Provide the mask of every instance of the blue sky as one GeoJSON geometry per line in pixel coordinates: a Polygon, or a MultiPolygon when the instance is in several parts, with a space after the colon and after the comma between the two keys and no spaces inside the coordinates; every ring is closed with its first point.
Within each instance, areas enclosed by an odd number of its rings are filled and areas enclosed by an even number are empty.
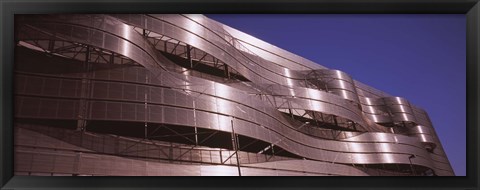
{"type": "Polygon", "coordinates": [[[338,15],[321,14],[313,15],[226,15],[205,15],[211,18],[279,47],[306,58],[331,69],[337,69],[348,73],[355,79],[392,95],[406,98],[412,103],[423,108],[428,112],[454,170],[456,175],[462,176],[466,175],[466,27],[465,14],[449,14],[437,15],[433,14],[389,15],[374,14],[350,15],[346,14],[338,15]]]}

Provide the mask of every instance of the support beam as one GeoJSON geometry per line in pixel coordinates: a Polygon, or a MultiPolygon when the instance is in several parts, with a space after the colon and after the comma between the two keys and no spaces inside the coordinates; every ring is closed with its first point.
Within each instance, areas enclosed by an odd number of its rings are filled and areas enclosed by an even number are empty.
{"type": "Polygon", "coordinates": [[[334,123],[337,128],[338,126],[339,128],[338,123],[337,119],[335,115],[332,115],[334,122],[334,123]]]}
{"type": "Polygon", "coordinates": [[[56,43],[52,40],[49,40],[48,49],[49,52],[53,52],[54,50],[54,43],[56,43]]]}
{"type": "Polygon", "coordinates": [[[167,52],[167,46],[168,40],[166,41],[164,41],[164,52],[167,52]]]}
{"type": "MultiPolygon", "coordinates": [[[[193,146],[188,150],[182,154],[180,155],[175,159],[173,160],[177,160],[179,159],[184,155],[192,150],[199,145],[197,144],[193,146]]],[[[216,131],[212,133],[200,142],[200,144],[204,143],[205,142],[213,136],[219,132],[217,131],[216,131]]],[[[221,156],[221,150],[220,152],[220,158],[221,156]]]]}
{"type": "Polygon", "coordinates": [[[228,65],[226,64],[224,64],[224,72],[225,78],[226,76],[229,80],[231,78],[230,71],[229,73],[228,65]]]}
{"type": "Polygon", "coordinates": [[[82,131],[82,132],[86,131],[86,126],[87,120],[86,122],[87,112],[87,97],[89,94],[89,89],[90,85],[89,84],[90,82],[88,78],[88,74],[90,70],[90,63],[89,65],[90,57],[90,46],[86,46],[85,60],[83,64],[84,67],[83,74],[81,82],[81,89],[80,87],[81,93],[80,92],[81,96],[79,103],[79,110],[77,116],[77,126],[76,130],[78,131],[82,131]]]}
{"type": "Polygon", "coordinates": [[[187,53],[186,51],[187,55],[187,58],[190,65],[190,68],[193,68],[193,63],[191,55],[191,49],[192,49],[190,45],[188,43],[186,47],[187,53]]]}
{"type": "Polygon", "coordinates": [[[196,112],[196,108],[195,99],[193,99],[193,110],[194,124],[195,140],[195,145],[198,145],[198,131],[197,127],[196,112]]]}
{"type": "Polygon", "coordinates": [[[314,120],[317,127],[319,127],[319,124],[317,119],[316,118],[316,113],[312,111],[312,115],[313,119],[314,120]]]}
{"type": "Polygon", "coordinates": [[[178,41],[170,53],[171,54],[177,55],[175,54],[176,53],[176,49],[180,43],[180,41],[178,41]],[[175,52],[175,53],[174,52],[175,52]]]}
{"type": "MultiPolygon", "coordinates": [[[[195,64],[193,64],[194,65],[190,68],[195,68],[197,65],[201,63],[204,58],[209,54],[205,53],[198,61],[197,60],[195,64]]],[[[193,61],[191,62],[193,63],[193,61]]]]}
{"type": "Polygon", "coordinates": [[[241,176],[241,172],[239,160],[238,151],[238,146],[239,148],[238,141],[237,142],[238,138],[238,137],[235,133],[234,128],[233,117],[231,120],[232,136],[232,141],[234,149],[236,156],[237,165],[238,171],[239,176],[241,176]]]}
{"type": "Polygon", "coordinates": [[[109,64],[114,64],[114,56],[115,56],[113,51],[112,50],[109,60],[109,64]]]}
{"type": "MultiPolygon", "coordinates": [[[[145,115],[144,118],[144,138],[147,139],[148,135],[148,114],[149,116],[148,107],[148,91],[146,91],[150,88],[145,88],[144,93],[144,111],[145,115]]],[[[145,84],[148,84],[149,82],[148,74],[146,75],[145,76],[145,84]]],[[[143,30],[143,31],[145,35],[145,30],[143,30]]]]}

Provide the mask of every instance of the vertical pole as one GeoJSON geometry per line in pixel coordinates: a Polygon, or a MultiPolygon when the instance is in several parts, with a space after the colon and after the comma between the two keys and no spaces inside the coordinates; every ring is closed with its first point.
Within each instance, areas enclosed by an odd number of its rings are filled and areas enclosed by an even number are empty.
{"type": "Polygon", "coordinates": [[[290,101],[286,100],[288,101],[288,110],[290,115],[293,120],[294,118],[294,116],[292,111],[291,108],[292,107],[290,101]]]}
{"type": "Polygon", "coordinates": [[[319,124],[317,119],[316,118],[316,113],[312,111],[312,116],[314,120],[317,127],[319,127],[319,124]]]}
{"type": "Polygon", "coordinates": [[[80,95],[79,110],[78,115],[77,126],[76,130],[84,132],[86,127],[86,116],[87,104],[86,100],[88,93],[88,84],[89,82],[87,78],[87,73],[90,72],[89,66],[90,54],[90,48],[88,45],[86,48],[85,60],[83,64],[84,67],[83,74],[81,82],[80,95]]]}
{"type": "Polygon", "coordinates": [[[413,175],[416,175],[416,173],[413,166],[411,159],[416,157],[414,156],[416,155],[410,155],[409,157],[410,167],[413,175]]]}
{"type": "Polygon", "coordinates": [[[222,151],[223,150],[219,149],[220,157],[220,163],[223,163],[223,160],[222,151]]]}
{"type": "Polygon", "coordinates": [[[226,64],[224,64],[224,73],[227,78],[230,79],[230,73],[228,67],[228,65],[226,64]]]}
{"type": "Polygon", "coordinates": [[[164,51],[167,52],[167,41],[169,40],[165,41],[164,42],[164,51]]]}
{"type": "MultiPolygon", "coordinates": [[[[148,108],[148,104],[147,102],[148,98],[148,94],[147,92],[148,88],[145,88],[144,95],[144,114],[144,138],[147,139],[148,135],[148,114],[149,116],[148,108]]],[[[145,76],[145,84],[148,84],[149,79],[148,77],[148,73],[146,73],[145,76]]],[[[145,30],[144,31],[145,33],[145,30]]]]}
{"type": "Polygon", "coordinates": [[[191,56],[191,46],[187,44],[186,48],[187,50],[187,58],[190,64],[190,68],[193,68],[193,62],[191,56]]]}
{"type": "MultiPolygon", "coordinates": [[[[147,101],[148,99],[147,92],[147,88],[145,88],[144,95],[144,139],[147,139],[148,137],[148,114],[149,116],[148,107],[147,101]]],[[[148,84],[148,73],[146,73],[145,76],[145,84],[148,84]]],[[[146,31],[144,28],[142,31],[142,35],[145,37],[147,36],[146,31]]]]}
{"type": "Polygon", "coordinates": [[[196,119],[196,108],[195,97],[193,100],[193,110],[194,124],[195,140],[195,144],[198,145],[198,134],[196,119]]]}
{"type": "Polygon", "coordinates": [[[55,41],[51,40],[50,39],[48,47],[48,51],[50,51],[50,53],[53,51],[54,47],[54,42],[55,41]]]}
{"type": "Polygon", "coordinates": [[[290,116],[291,114],[291,118],[294,119],[294,117],[293,113],[290,108],[288,109],[290,116]]]}
{"type": "Polygon", "coordinates": [[[111,60],[109,60],[110,64],[114,64],[114,52],[112,51],[109,59],[111,60]]]}
{"type": "Polygon", "coordinates": [[[238,147],[236,139],[236,135],[234,131],[233,118],[233,116],[231,120],[232,134],[232,143],[234,151],[235,151],[237,164],[238,172],[239,176],[241,176],[241,173],[239,160],[238,151],[238,147]]]}
{"type": "Polygon", "coordinates": [[[272,156],[271,158],[274,158],[275,154],[274,149],[274,144],[271,144],[271,148],[272,156]]]}
{"type": "Polygon", "coordinates": [[[339,127],[338,124],[338,123],[337,119],[335,115],[332,115],[332,116],[334,120],[335,126],[339,127]]]}

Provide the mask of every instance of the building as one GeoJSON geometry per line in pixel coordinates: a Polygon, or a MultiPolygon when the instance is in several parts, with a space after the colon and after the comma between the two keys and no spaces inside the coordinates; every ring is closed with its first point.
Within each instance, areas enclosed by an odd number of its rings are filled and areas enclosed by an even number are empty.
{"type": "Polygon", "coordinates": [[[338,175],[353,176],[454,175],[453,171],[427,114],[423,109],[409,103],[406,99],[392,96],[352,79],[347,73],[329,69],[200,15],[122,15],[22,15],[16,17],[15,82],[15,175],[22,175],[211,175],[338,175]]]}

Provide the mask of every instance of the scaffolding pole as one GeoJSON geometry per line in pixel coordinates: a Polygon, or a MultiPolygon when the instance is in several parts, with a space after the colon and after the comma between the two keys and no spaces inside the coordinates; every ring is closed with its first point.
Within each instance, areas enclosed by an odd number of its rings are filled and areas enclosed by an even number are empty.
{"type": "Polygon", "coordinates": [[[238,151],[238,144],[236,135],[234,131],[234,129],[233,118],[231,119],[232,135],[232,145],[236,155],[236,157],[238,172],[239,176],[241,176],[241,172],[239,160],[238,151]]]}

